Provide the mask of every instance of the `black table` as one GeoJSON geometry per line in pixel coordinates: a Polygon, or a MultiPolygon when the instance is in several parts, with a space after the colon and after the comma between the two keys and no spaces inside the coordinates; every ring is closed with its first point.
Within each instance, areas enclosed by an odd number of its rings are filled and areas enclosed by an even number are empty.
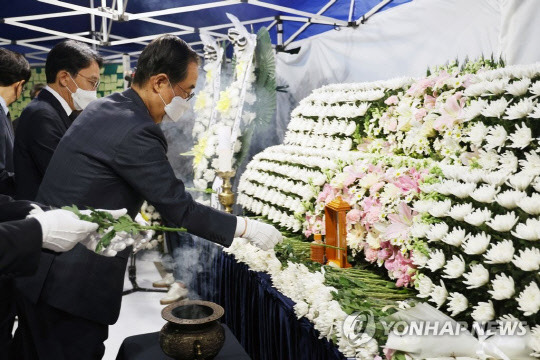
{"type": "MultiPolygon", "coordinates": [[[[152,333],[144,334],[129,337],[125,339],[120,348],[117,358],[117,360],[154,360],[173,359],[163,353],[159,344],[159,332],[152,333]]],[[[223,325],[225,332],[225,343],[219,354],[213,359],[218,360],[250,360],[250,358],[239,343],[230,330],[224,323],[223,325]]]]}

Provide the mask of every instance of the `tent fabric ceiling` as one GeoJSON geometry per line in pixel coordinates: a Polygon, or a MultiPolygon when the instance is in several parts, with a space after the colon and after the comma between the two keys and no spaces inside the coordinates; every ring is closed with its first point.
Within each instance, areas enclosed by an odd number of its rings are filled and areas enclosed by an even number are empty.
{"type": "MultiPolygon", "coordinates": [[[[9,6],[4,6],[0,18],[0,45],[25,54],[31,63],[42,63],[47,50],[63,38],[59,37],[52,39],[26,42],[34,46],[23,45],[25,40],[55,36],[52,34],[25,28],[26,24],[70,34],[80,34],[85,38],[91,39],[91,16],[87,14],[72,15],[53,18],[42,18],[44,14],[67,12],[74,11],[65,7],[50,4],[51,0],[20,0],[10,2],[9,6]],[[25,16],[36,15],[35,19],[13,19],[20,16],[25,16]],[[10,24],[10,20],[15,20],[24,27],[10,24]]],[[[90,8],[93,2],[95,8],[117,8],[119,2],[124,4],[126,13],[137,14],[194,5],[207,4],[211,7],[205,9],[153,17],[155,19],[198,29],[210,26],[228,24],[232,26],[225,13],[230,13],[238,17],[240,21],[250,21],[267,18],[265,21],[245,25],[256,33],[260,27],[275,24],[275,16],[291,16],[297,19],[307,17],[296,14],[260,6],[248,0],[229,5],[216,7],[223,1],[211,0],[64,0],[60,2],[90,8]]],[[[351,3],[353,3],[352,19],[355,21],[381,3],[381,0],[267,0],[256,2],[281,6],[317,15],[330,1],[331,5],[320,15],[339,20],[344,24],[348,21],[351,3]]],[[[143,20],[113,21],[107,19],[106,24],[111,27],[109,42],[125,38],[130,39],[146,36],[182,31],[167,25],[152,23],[143,20]]],[[[112,61],[121,61],[120,57],[113,54],[139,52],[150,39],[146,39],[137,43],[128,43],[109,46],[100,43],[97,48],[112,61]]],[[[300,40],[330,30],[334,30],[334,25],[311,23],[294,40],[300,40]]],[[[297,21],[283,20],[283,39],[284,43],[306,23],[297,21]]],[[[180,37],[189,43],[197,50],[202,50],[199,35],[195,33],[182,33],[180,37]]],[[[380,11],[406,3],[412,0],[386,0],[380,11]]],[[[277,26],[273,26],[270,32],[273,44],[278,44],[277,26]]],[[[100,32],[102,25],[102,16],[95,16],[95,31],[100,32]]],[[[227,34],[227,27],[213,30],[215,34],[227,34]]]]}

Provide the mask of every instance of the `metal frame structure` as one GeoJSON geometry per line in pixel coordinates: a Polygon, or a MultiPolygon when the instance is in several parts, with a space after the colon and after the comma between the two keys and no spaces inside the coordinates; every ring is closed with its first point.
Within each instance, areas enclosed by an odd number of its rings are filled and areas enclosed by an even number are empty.
{"type": "MultiPolygon", "coordinates": [[[[196,28],[158,19],[160,16],[198,11],[211,8],[227,7],[232,5],[245,4],[274,10],[284,14],[273,17],[267,17],[241,22],[245,25],[261,23],[267,23],[267,28],[276,27],[277,35],[276,51],[286,50],[302,32],[312,24],[322,24],[337,27],[356,27],[364,23],[369,18],[392,0],[383,0],[367,13],[355,21],[352,20],[355,0],[350,0],[350,7],[347,21],[334,18],[323,15],[337,0],[329,0],[316,14],[259,0],[217,0],[213,2],[138,13],[131,13],[126,11],[128,0],[89,0],[89,7],[74,4],[60,0],[37,0],[40,2],[60,7],[69,11],[3,18],[0,22],[10,25],[48,34],[48,36],[19,40],[0,38],[0,46],[14,44],[37,50],[25,54],[29,59],[44,62],[47,53],[50,49],[37,43],[41,42],[59,39],[71,39],[88,43],[103,53],[106,62],[116,62],[125,61],[125,53],[114,49],[115,45],[136,44],[145,45],[162,34],[152,34],[131,38],[127,38],[111,33],[113,22],[141,21],[171,28],[170,34],[178,35],[206,33],[220,39],[226,39],[227,35],[217,30],[225,30],[233,26],[231,23],[196,28]],[[37,20],[68,17],[86,15],[90,18],[90,31],[75,33],[69,33],[28,23],[37,20]],[[283,22],[299,22],[304,23],[298,30],[287,39],[283,38],[283,22]],[[101,29],[96,29],[96,17],[101,18],[101,29]]],[[[127,52],[127,55],[136,57],[141,51],[127,52]]],[[[203,45],[201,41],[190,42],[191,46],[203,45]]]]}

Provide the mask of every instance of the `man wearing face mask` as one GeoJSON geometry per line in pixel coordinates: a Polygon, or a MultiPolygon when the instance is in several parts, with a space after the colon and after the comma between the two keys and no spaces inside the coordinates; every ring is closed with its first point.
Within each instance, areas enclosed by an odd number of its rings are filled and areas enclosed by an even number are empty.
{"type": "MultiPolygon", "coordinates": [[[[256,221],[231,215],[197,203],[185,190],[183,182],[176,177],[167,157],[167,143],[159,124],[165,119],[178,120],[187,108],[198,78],[198,55],[182,40],[170,34],[155,39],[145,48],[139,58],[132,88],[120,93],[111,94],[90,104],[71,127],[60,142],[52,158],[38,193],[37,200],[48,205],[61,206],[69,204],[107,209],[126,208],[130,216],[135,217],[145,199],[154,206],[168,223],[186,228],[189,232],[228,247],[235,237],[243,237],[264,250],[272,249],[281,239],[281,233],[272,226],[256,221]]],[[[41,254],[39,273],[17,284],[24,295],[26,314],[21,314],[22,319],[35,319],[29,334],[21,334],[26,339],[34,339],[34,347],[40,359],[99,359],[104,353],[103,341],[107,338],[108,325],[114,324],[119,316],[124,276],[130,249],[120,252],[115,257],[103,258],[79,245],[64,254],[41,254]]]]}
{"type": "Polygon", "coordinates": [[[14,195],[15,191],[13,155],[14,137],[14,133],[9,114],[8,106],[14,102],[21,96],[25,84],[29,79],[31,74],[30,69],[30,65],[23,55],[8,50],[0,47],[0,194],[9,195],[14,195]]]}
{"type": "Polygon", "coordinates": [[[45,68],[47,85],[39,94],[23,111],[20,118],[15,139],[14,154],[15,173],[17,174],[16,195],[17,199],[34,200],[50,160],[60,140],[74,121],[75,117],[92,101],[97,98],[96,91],[99,83],[102,58],[91,48],[85,44],[71,40],[67,40],[56,45],[48,54],[45,68]]]}

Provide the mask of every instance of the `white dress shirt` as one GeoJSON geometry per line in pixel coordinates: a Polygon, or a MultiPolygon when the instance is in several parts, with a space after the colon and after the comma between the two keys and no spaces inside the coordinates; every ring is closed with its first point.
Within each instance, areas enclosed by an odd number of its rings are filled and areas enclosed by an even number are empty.
{"type": "Polygon", "coordinates": [[[9,111],[9,109],[5,100],[1,95],[0,98],[0,105],[4,111],[5,114],[7,115],[9,111]]]}

